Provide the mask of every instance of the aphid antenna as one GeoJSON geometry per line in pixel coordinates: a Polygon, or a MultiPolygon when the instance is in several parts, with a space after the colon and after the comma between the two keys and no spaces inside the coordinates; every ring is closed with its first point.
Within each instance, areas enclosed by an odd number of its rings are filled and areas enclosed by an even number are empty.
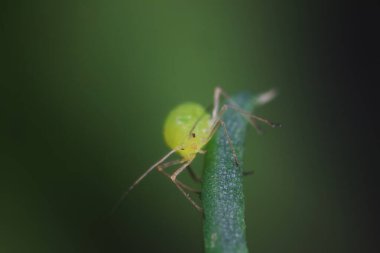
{"type": "MultiPolygon", "coordinates": [[[[214,103],[213,114],[218,111],[219,103],[221,94],[229,102],[225,104],[221,108],[222,113],[219,112],[219,118],[221,118],[222,114],[229,108],[233,109],[244,116],[258,132],[258,133],[262,133],[260,127],[256,124],[256,120],[264,123],[268,125],[273,128],[282,127],[283,124],[275,123],[267,119],[250,113],[240,108],[240,106],[234,102],[231,98],[221,87],[217,86],[214,93],[214,103]]],[[[255,105],[263,105],[269,102],[274,99],[277,95],[276,89],[272,89],[268,91],[261,94],[255,98],[255,105]]],[[[217,120],[217,113],[214,119],[217,120]]]]}
{"type": "Polygon", "coordinates": [[[180,149],[181,148],[175,148],[168,153],[157,162],[149,168],[136,180],[134,182],[122,195],[118,201],[112,209],[110,213],[110,216],[118,209],[120,205],[127,196],[143,179],[151,172],[157,167],[161,164],[174,153],[180,149]]]}

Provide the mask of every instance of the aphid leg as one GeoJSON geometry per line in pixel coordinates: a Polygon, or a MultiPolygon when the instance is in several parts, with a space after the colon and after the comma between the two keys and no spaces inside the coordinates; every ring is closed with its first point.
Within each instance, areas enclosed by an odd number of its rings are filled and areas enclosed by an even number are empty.
{"type": "Polygon", "coordinates": [[[186,192],[180,185],[175,182],[174,182],[176,186],[183,194],[189,201],[199,212],[203,213],[203,208],[202,208],[190,197],[189,193],[186,192]]]}
{"type": "Polygon", "coordinates": [[[233,156],[235,161],[235,165],[238,166],[239,166],[239,162],[233,145],[232,142],[232,141],[229,135],[226,127],[224,121],[220,120],[221,125],[223,126],[226,137],[232,151],[233,156]]]}
{"type": "Polygon", "coordinates": [[[214,104],[212,114],[212,119],[216,120],[220,114],[219,107],[220,99],[221,95],[226,99],[230,100],[230,97],[221,87],[217,86],[214,91],[214,104]]]}
{"type": "Polygon", "coordinates": [[[190,202],[198,211],[203,212],[203,209],[200,207],[198,205],[190,196],[181,186],[176,178],[179,174],[189,166],[193,160],[193,159],[186,161],[186,163],[185,163],[173,173],[170,177],[173,182],[182,193],[190,202]]]}
{"type": "Polygon", "coordinates": [[[193,159],[189,159],[191,160],[188,160],[180,167],[176,170],[174,172],[171,176],[172,181],[174,182],[176,179],[176,177],[192,163],[193,159]]]}
{"type": "MultiPolygon", "coordinates": [[[[236,166],[239,166],[239,162],[231,139],[228,133],[228,131],[222,118],[223,115],[228,108],[228,104],[224,104],[222,107],[213,118],[213,124],[212,129],[209,136],[209,140],[207,142],[211,139],[214,134],[221,124],[223,126],[226,137],[231,149],[235,162],[236,166]]],[[[216,87],[214,95],[214,104],[213,115],[215,110],[216,112],[217,110],[219,105],[220,95],[222,95],[226,97],[226,98],[230,98],[229,97],[220,87],[216,87]]]]}
{"type": "Polygon", "coordinates": [[[189,173],[189,174],[194,181],[200,183],[202,182],[201,178],[197,175],[191,167],[192,166],[187,166],[187,170],[189,173]]]}
{"type": "Polygon", "coordinates": [[[199,195],[201,192],[201,190],[195,189],[185,184],[177,179],[176,178],[176,182],[179,183],[180,186],[184,189],[191,192],[195,193],[199,195]]]}
{"type": "MultiPolygon", "coordinates": [[[[157,168],[158,171],[170,179],[171,179],[171,175],[163,170],[174,165],[182,164],[187,161],[181,160],[175,160],[173,161],[172,161],[159,165],[157,168]]],[[[200,190],[195,189],[183,183],[177,179],[176,182],[183,188],[191,192],[198,193],[200,193],[200,190]]]]}
{"type": "MultiPolygon", "coordinates": [[[[239,166],[239,162],[234,148],[233,145],[232,141],[228,133],[227,129],[223,120],[220,119],[216,121],[212,127],[212,129],[209,135],[207,142],[210,140],[215,133],[218,128],[222,125],[224,129],[224,132],[226,136],[228,142],[232,152],[236,166],[239,166]]],[[[223,106],[221,110],[221,111],[223,110],[224,111],[225,106],[223,106]]]]}
{"type": "Polygon", "coordinates": [[[242,109],[238,106],[230,104],[225,105],[229,108],[230,108],[243,115],[244,116],[249,118],[249,122],[253,124],[254,124],[253,121],[256,120],[260,121],[272,127],[273,128],[277,127],[281,127],[282,125],[278,123],[275,123],[269,120],[262,117],[260,117],[256,115],[254,115],[242,109]]]}
{"type": "Polygon", "coordinates": [[[174,153],[178,150],[180,149],[178,148],[176,148],[172,150],[167,154],[163,157],[157,162],[144,172],[132,185],[126,190],[112,209],[110,213],[111,216],[117,209],[125,198],[129,193],[130,191],[134,189],[134,187],[140,183],[146,176],[158,166],[161,164],[174,153]]]}
{"type": "MultiPolygon", "coordinates": [[[[250,124],[254,127],[259,134],[262,133],[261,129],[256,122],[257,120],[265,123],[273,127],[281,127],[281,124],[277,124],[270,121],[266,119],[252,114],[240,108],[240,106],[235,103],[231,100],[229,95],[220,87],[216,87],[214,93],[214,106],[212,116],[212,118],[215,122],[218,118],[221,118],[222,114],[229,108],[233,109],[241,114],[245,117],[250,124]],[[223,105],[228,107],[223,109],[223,106],[219,112],[218,111],[220,100],[220,96],[222,96],[226,99],[230,101],[230,104],[223,105]]],[[[276,95],[276,91],[273,89],[260,95],[256,100],[256,104],[262,105],[271,101],[276,95]]]]}
{"type": "Polygon", "coordinates": [[[217,86],[214,91],[214,103],[212,113],[212,118],[214,121],[215,122],[221,115],[220,111],[224,109],[223,108],[223,106],[221,110],[219,110],[220,99],[221,95],[226,99],[230,100],[230,97],[221,87],[217,86]]]}
{"type": "Polygon", "coordinates": [[[159,172],[164,172],[165,169],[172,166],[184,163],[184,161],[179,159],[177,160],[175,160],[164,163],[161,164],[156,167],[159,172]]]}
{"type": "Polygon", "coordinates": [[[250,120],[249,118],[245,117],[250,124],[254,127],[258,135],[259,133],[259,135],[263,134],[262,127],[261,129],[260,125],[257,124],[257,120],[254,119],[250,120]]]}
{"type": "Polygon", "coordinates": [[[249,171],[244,171],[242,172],[243,176],[247,176],[255,174],[254,173],[254,171],[252,170],[247,170],[249,171]]]}

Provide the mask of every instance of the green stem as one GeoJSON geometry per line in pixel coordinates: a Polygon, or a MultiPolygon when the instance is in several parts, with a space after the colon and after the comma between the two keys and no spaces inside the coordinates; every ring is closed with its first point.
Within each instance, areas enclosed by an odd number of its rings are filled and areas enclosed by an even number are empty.
{"type": "MultiPolygon", "coordinates": [[[[203,177],[202,194],[202,200],[204,211],[204,231],[205,253],[247,253],[248,251],[245,235],[244,204],[244,198],[242,180],[242,174],[243,148],[246,130],[248,121],[238,113],[233,110],[227,110],[223,117],[227,129],[239,161],[239,167],[235,164],[232,151],[222,126],[218,130],[208,145],[205,160],[205,168],[203,177]]],[[[233,101],[243,109],[250,112],[253,110],[254,102],[253,96],[247,93],[242,93],[233,97],[233,101]]]]}

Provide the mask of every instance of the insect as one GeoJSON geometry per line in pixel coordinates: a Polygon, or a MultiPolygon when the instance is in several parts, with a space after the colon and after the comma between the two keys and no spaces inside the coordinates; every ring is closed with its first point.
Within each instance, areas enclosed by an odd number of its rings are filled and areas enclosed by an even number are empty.
{"type": "MultiPolygon", "coordinates": [[[[123,200],[134,187],[138,184],[151,172],[156,169],[169,178],[198,211],[202,211],[202,208],[192,199],[187,191],[196,191],[177,179],[179,174],[189,167],[198,154],[204,154],[206,151],[202,149],[211,139],[218,128],[223,127],[225,133],[233,155],[236,166],[240,166],[232,142],[228,134],[228,130],[225,125],[222,116],[226,110],[231,109],[242,115],[257,129],[256,120],[261,121],[273,127],[277,127],[278,125],[266,119],[253,115],[242,109],[236,104],[230,103],[220,106],[221,96],[228,100],[230,96],[219,87],[216,87],[214,91],[214,100],[211,114],[202,106],[196,103],[190,102],[181,104],[174,108],[168,115],[164,124],[164,137],[166,144],[172,149],[168,153],[144,172],[127,190],[116,204],[111,213],[115,211],[123,200]],[[175,165],[179,166],[171,175],[164,170],[175,165]],[[176,160],[168,161],[166,160],[176,152],[181,158],[176,160]]],[[[256,104],[265,104],[274,98],[276,94],[273,89],[257,97],[256,104]]]]}

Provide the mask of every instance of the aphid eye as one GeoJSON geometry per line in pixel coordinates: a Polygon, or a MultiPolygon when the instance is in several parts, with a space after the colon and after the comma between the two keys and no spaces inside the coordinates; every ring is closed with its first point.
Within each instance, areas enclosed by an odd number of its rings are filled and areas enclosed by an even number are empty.
{"type": "Polygon", "coordinates": [[[192,137],[195,138],[196,137],[195,133],[192,133],[192,137]]]}

